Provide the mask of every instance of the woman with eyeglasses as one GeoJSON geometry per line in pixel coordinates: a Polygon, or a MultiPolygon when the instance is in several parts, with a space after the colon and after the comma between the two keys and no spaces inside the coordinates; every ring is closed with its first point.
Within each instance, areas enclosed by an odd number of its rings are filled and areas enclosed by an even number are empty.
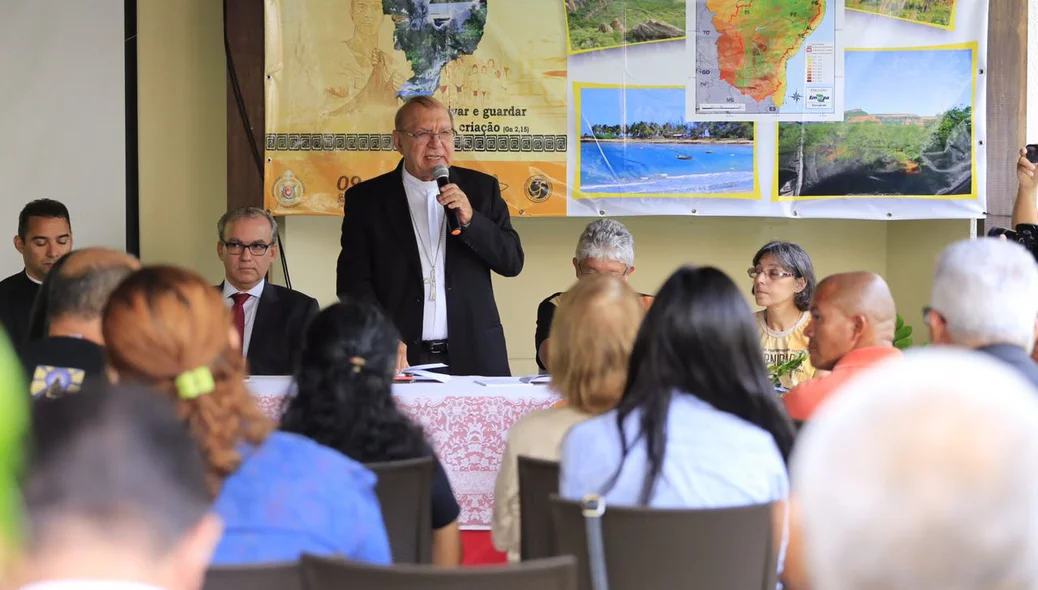
{"type": "Polygon", "coordinates": [[[810,318],[808,311],[816,284],[815,274],[810,257],[799,245],[788,242],[774,241],[763,246],[755,255],[748,273],[753,282],[752,291],[756,304],[764,308],[754,314],[766,363],[770,367],[776,367],[804,356],[803,360],[797,367],[787,374],[780,376],[780,385],[786,390],[816,375],[807,357],[808,337],[804,334],[810,318]]]}

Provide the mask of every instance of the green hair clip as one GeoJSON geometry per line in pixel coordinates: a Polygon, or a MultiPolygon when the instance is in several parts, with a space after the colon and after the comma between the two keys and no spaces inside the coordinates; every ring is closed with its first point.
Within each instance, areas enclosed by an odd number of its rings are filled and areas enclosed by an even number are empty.
{"type": "Polygon", "coordinates": [[[211,371],[208,367],[203,366],[192,370],[186,371],[178,376],[175,380],[175,385],[178,391],[179,397],[183,399],[194,399],[198,397],[212,392],[215,388],[215,381],[211,371]]]}

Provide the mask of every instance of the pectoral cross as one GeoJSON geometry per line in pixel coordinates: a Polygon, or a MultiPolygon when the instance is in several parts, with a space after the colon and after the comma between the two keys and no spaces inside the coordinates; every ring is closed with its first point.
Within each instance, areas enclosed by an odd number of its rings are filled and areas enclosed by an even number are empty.
{"type": "Polygon", "coordinates": [[[430,290],[429,301],[436,301],[436,284],[435,269],[433,269],[428,278],[423,279],[424,284],[428,285],[430,290]]]}

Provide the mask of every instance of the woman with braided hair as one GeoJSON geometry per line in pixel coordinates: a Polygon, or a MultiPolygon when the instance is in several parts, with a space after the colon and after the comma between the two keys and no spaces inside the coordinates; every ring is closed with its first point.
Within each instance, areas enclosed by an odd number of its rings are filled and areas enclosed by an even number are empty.
{"type": "Polygon", "coordinates": [[[321,312],[307,330],[296,376],[297,393],[289,402],[282,419],[281,430],[301,434],[362,463],[385,462],[431,456],[435,459],[431,507],[433,534],[432,561],[437,566],[457,566],[461,559],[461,542],[457,520],[460,510],[445,472],[425,438],[421,429],[400,412],[392,396],[392,383],[396,367],[399,336],[392,324],[372,305],[359,302],[346,302],[333,305],[321,312]]]}

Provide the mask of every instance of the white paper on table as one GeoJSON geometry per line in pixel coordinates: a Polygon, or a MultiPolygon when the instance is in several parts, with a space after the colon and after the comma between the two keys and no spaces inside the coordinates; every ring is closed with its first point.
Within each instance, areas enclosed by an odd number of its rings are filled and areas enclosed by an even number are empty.
{"type": "Polygon", "coordinates": [[[482,377],[476,378],[474,382],[480,385],[489,387],[504,386],[519,386],[545,384],[550,382],[550,376],[546,375],[537,375],[535,376],[513,377],[482,377]]]}
{"type": "Polygon", "coordinates": [[[437,373],[420,369],[416,369],[412,368],[404,371],[402,374],[410,376],[414,379],[414,382],[429,381],[441,383],[445,383],[451,381],[451,376],[446,374],[437,373]]]}

